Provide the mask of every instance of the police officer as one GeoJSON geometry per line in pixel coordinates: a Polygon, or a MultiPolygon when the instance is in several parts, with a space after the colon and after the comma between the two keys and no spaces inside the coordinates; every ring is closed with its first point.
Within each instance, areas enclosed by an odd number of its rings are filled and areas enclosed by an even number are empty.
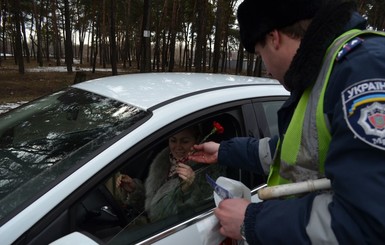
{"type": "Polygon", "coordinates": [[[383,33],[366,31],[366,20],[357,13],[354,1],[344,0],[244,0],[237,11],[241,41],[248,52],[260,54],[268,72],[290,91],[290,97],[278,112],[279,136],[257,140],[252,138],[236,138],[219,143],[209,142],[194,147],[199,151],[191,156],[192,160],[209,163],[218,163],[225,166],[239,167],[269,176],[268,181],[269,186],[325,178],[331,179],[330,191],[314,192],[295,197],[251,203],[243,199],[224,199],[214,211],[221,225],[220,231],[223,235],[236,239],[245,238],[249,244],[384,244],[385,238],[385,38],[383,33]]]}

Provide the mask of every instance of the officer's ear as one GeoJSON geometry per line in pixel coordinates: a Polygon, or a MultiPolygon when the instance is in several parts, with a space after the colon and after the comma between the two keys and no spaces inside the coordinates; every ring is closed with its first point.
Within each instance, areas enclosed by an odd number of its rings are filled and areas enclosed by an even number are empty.
{"type": "Polygon", "coordinates": [[[275,50],[279,49],[279,48],[281,45],[282,38],[281,37],[282,33],[281,32],[277,30],[274,30],[270,32],[266,35],[265,41],[266,45],[268,45],[272,47],[275,50]]]}

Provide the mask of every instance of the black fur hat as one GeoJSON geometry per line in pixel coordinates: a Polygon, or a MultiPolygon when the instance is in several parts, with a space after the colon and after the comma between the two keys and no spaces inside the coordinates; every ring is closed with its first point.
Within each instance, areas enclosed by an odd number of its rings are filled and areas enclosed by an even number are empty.
{"type": "Polygon", "coordinates": [[[237,16],[240,28],[240,35],[241,41],[246,50],[251,53],[254,53],[254,48],[256,43],[263,40],[266,34],[275,29],[279,29],[290,25],[300,20],[307,19],[312,19],[325,0],[244,0],[240,5],[237,12],[237,16]]]}

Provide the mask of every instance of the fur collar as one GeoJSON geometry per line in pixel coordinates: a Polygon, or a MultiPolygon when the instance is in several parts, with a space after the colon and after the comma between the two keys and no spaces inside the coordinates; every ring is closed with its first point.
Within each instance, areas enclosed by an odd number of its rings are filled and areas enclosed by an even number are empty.
{"type": "MultiPolygon", "coordinates": [[[[170,151],[168,147],[167,147],[161,151],[154,159],[150,167],[148,176],[145,183],[146,192],[146,196],[153,196],[159,189],[167,180],[169,173],[171,165],[170,158],[170,151]]],[[[190,165],[193,169],[196,164],[195,162],[189,161],[186,164],[190,165]]],[[[178,178],[177,175],[176,178],[178,178]]]]}
{"type": "Polygon", "coordinates": [[[304,89],[312,84],[316,79],[323,63],[323,59],[327,49],[334,40],[345,31],[348,23],[351,18],[352,14],[355,9],[355,4],[351,2],[342,0],[341,1],[335,0],[337,1],[328,1],[329,3],[322,7],[313,20],[301,42],[300,46],[285,76],[285,83],[288,89],[293,92],[297,92],[301,93],[304,89]]]}
{"type": "Polygon", "coordinates": [[[170,152],[168,147],[167,147],[161,151],[154,159],[151,165],[149,170],[149,174],[146,181],[146,191],[147,195],[154,195],[154,194],[166,180],[171,166],[171,161],[170,163],[169,156],[170,152]]]}

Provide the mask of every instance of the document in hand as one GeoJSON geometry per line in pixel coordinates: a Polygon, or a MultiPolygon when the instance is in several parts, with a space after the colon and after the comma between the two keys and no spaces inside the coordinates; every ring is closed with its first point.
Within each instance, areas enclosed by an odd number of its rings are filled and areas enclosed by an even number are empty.
{"type": "Polygon", "coordinates": [[[222,176],[218,177],[216,181],[215,181],[208,175],[206,175],[206,178],[211,187],[214,189],[214,198],[216,206],[218,206],[219,202],[225,199],[232,198],[242,198],[250,201],[251,199],[251,192],[249,188],[245,186],[242,182],[227,178],[222,176]]]}

